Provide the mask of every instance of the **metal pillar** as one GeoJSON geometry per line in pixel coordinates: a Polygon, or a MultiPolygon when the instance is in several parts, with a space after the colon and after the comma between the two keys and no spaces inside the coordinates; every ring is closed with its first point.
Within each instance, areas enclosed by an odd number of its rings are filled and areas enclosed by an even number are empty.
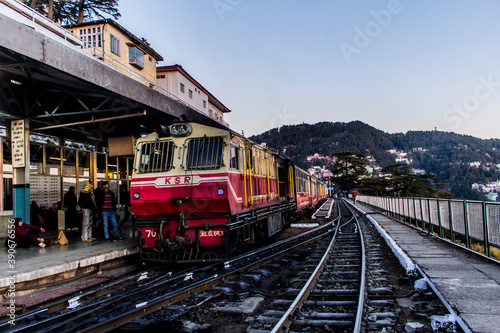
{"type": "Polygon", "coordinates": [[[487,213],[487,208],[486,203],[484,200],[482,203],[483,229],[484,243],[485,252],[485,256],[491,257],[491,251],[489,243],[489,231],[487,213]]]}
{"type": "Polygon", "coordinates": [[[439,226],[439,236],[442,237],[443,237],[443,229],[442,225],[441,210],[439,199],[439,198],[436,199],[437,205],[437,210],[439,226]]]}
{"type": "Polygon", "coordinates": [[[27,120],[15,120],[11,121],[11,135],[13,175],[13,218],[20,217],[24,223],[30,224],[30,184],[29,180],[30,170],[30,156],[29,133],[29,121],[27,120]]]}
{"type": "MultiPolygon", "coordinates": [[[[453,218],[452,203],[450,199],[448,201],[449,219],[450,238],[453,243],[455,240],[455,236],[453,224],[453,218]]],[[[467,205],[467,203],[464,199],[464,205],[467,205]]]]}
{"type": "Polygon", "coordinates": [[[471,247],[471,240],[469,232],[468,210],[468,208],[467,203],[468,202],[464,201],[463,208],[465,230],[465,234],[466,240],[465,239],[466,245],[466,247],[469,248],[471,247]]]}

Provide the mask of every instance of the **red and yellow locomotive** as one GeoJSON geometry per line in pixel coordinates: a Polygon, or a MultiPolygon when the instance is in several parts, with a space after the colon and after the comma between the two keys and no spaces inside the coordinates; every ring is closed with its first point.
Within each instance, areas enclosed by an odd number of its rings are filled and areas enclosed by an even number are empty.
{"type": "Polygon", "coordinates": [[[248,140],[232,131],[193,123],[177,123],[170,126],[170,136],[161,138],[154,133],[137,140],[133,174],[131,184],[131,204],[136,217],[141,239],[140,243],[141,259],[148,261],[169,261],[173,262],[218,261],[227,259],[233,251],[246,243],[253,243],[258,236],[269,237],[281,230],[284,218],[297,209],[313,206],[328,195],[326,188],[322,183],[277,154],[248,140]]]}

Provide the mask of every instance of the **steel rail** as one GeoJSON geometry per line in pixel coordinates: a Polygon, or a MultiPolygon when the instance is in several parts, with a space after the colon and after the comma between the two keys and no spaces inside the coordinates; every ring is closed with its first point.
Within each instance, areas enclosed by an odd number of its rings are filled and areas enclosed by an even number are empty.
{"type": "Polygon", "coordinates": [[[266,263],[288,254],[293,251],[316,241],[334,231],[330,230],[325,233],[295,245],[292,247],[281,251],[270,256],[248,265],[237,269],[229,273],[214,278],[210,278],[193,285],[172,293],[161,296],[143,306],[125,313],[109,320],[84,329],[78,332],[107,332],[117,328],[135,319],[155,312],[167,305],[180,301],[189,297],[196,293],[206,290],[213,286],[230,279],[241,273],[254,269],[266,263]]]}
{"type": "MultiPolygon", "coordinates": [[[[75,311],[66,313],[57,317],[57,320],[53,317],[37,323],[23,327],[19,327],[18,331],[32,330],[43,326],[46,330],[57,331],[66,325],[82,324],[87,316],[92,316],[97,313],[101,314],[107,310],[111,309],[120,302],[125,300],[129,303],[142,297],[149,289],[153,288],[157,289],[162,285],[175,283],[175,281],[185,278],[183,276],[176,276],[167,278],[163,277],[157,280],[151,280],[146,283],[151,288],[138,290],[132,292],[125,295],[118,295],[104,300],[96,304],[88,305],[75,311]],[[52,325],[53,320],[58,322],[52,325]],[[157,283],[161,281],[160,285],[157,283]]],[[[232,277],[240,272],[254,268],[278,257],[283,256],[289,253],[291,249],[295,249],[315,241],[331,232],[329,229],[328,231],[320,235],[304,241],[292,247],[281,251],[268,258],[235,270],[216,279],[213,282],[205,280],[191,287],[186,287],[186,290],[173,292],[159,297],[153,302],[149,302],[147,307],[140,307],[135,311],[129,311],[127,317],[120,316],[121,320],[117,322],[118,317],[109,320],[112,326],[100,327],[94,331],[100,331],[112,329],[122,325],[132,319],[138,317],[154,312],[165,305],[176,302],[189,296],[196,292],[203,290],[232,277]],[[157,303],[161,306],[158,308],[153,305],[157,303]],[[162,299],[167,299],[164,303],[161,302],[162,299]],[[146,311],[147,308],[151,309],[146,311]]],[[[293,237],[237,257],[225,263],[225,266],[236,265],[238,261],[242,261],[247,257],[255,256],[256,254],[276,248],[298,240],[302,237],[306,237],[315,232],[321,231],[326,228],[331,227],[333,221],[322,226],[293,237]]],[[[202,273],[219,266],[222,264],[218,263],[203,268],[197,273],[202,273]]]]}
{"type": "Polygon", "coordinates": [[[315,212],[311,217],[312,220],[316,219],[316,215],[322,210],[325,205],[329,205],[333,204],[334,200],[332,199],[330,204],[329,200],[326,200],[315,212]]]}
{"type": "MultiPolygon", "coordinates": [[[[366,298],[366,277],[366,255],[363,236],[358,220],[352,210],[344,203],[352,216],[349,220],[335,229],[335,233],[331,241],[318,265],[292,303],[287,310],[276,324],[271,331],[271,333],[288,332],[289,329],[293,321],[293,317],[297,310],[300,310],[314,287],[330,255],[330,253],[337,238],[338,232],[341,229],[354,221],[359,235],[361,252],[361,267],[359,291],[358,301],[353,332],[358,333],[361,331],[361,325],[363,320],[363,314],[366,298]]],[[[339,222],[342,217],[339,209],[339,222]]]]}
{"type": "Polygon", "coordinates": [[[460,316],[454,311],[452,307],[449,303],[437,288],[432,282],[430,279],[418,265],[419,264],[415,264],[415,266],[417,270],[426,282],[441,301],[446,308],[452,316],[457,322],[464,333],[473,333],[473,332],[460,316]]]}
{"type": "Polygon", "coordinates": [[[361,249],[361,276],[359,296],[354,329],[353,332],[358,333],[361,331],[361,326],[363,317],[363,313],[366,300],[366,253],[364,239],[362,231],[358,220],[354,212],[351,208],[350,204],[346,206],[353,215],[353,216],[356,221],[356,223],[360,237],[361,249]]]}
{"type": "Polygon", "coordinates": [[[333,236],[322,258],[314,271],[311,275],[306,283],[288,309],[281,318],[271,331],[271,333],[283,332],[287,331],[292,321],[292,317],[295,312],[301,308],[304,302],[308,297],[312,289],[315,285],[318,278],[324,267],[325,262],[327,261],[330,255],[330,251],[335,243],[339,228],[336,228],[333,236]]]}

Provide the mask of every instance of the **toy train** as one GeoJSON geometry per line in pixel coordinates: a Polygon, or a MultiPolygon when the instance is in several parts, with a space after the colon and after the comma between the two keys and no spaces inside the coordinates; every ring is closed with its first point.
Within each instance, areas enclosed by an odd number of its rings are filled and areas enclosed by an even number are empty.
{"type": "Polygon", "coordinates": [[[314,206],[328,195],[326,186],[288,160],[232,131],[199,124],[186,122],[169,126],[170,136],[160,138],[156,133],[137,139],[133,173],[130,188],[132,208],[136,216],[140,237],[140,260],[163,262],[208,262],[225,260],[245,244],[253,243],[260,237],[269,237],[281,230],[284,222],[294,211],[314,206]]]}

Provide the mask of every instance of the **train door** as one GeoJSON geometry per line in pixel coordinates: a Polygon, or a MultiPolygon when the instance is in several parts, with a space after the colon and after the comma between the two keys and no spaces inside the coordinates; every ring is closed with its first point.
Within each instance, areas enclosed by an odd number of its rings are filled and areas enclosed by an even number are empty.
{"type": "Polygon", "coordinates": [[[252,149],[251,145],[247,146],[243,146],[243,170],[244,196],[244,203],[245,207],[249,207],[249,206],[253,205],[254,190],[252,182],[252,170],[253,158],[252,149]]]}
{"type": "Polygon", "coordinates": [[[295,169],[291,162],[288,161],[288,173],[289,191],[289,195],[290,201],[295,201],[297,197],[296,178],[295,169]]]}
{"type": "Polygon", "coordinates": [[[287,200],[288,197],[289,199],[289,181],[288,168],[285,161],[284,160],[280,158],[276,158],[277,180],[277,186],[279,201],[283,201],[287,200]]]}

